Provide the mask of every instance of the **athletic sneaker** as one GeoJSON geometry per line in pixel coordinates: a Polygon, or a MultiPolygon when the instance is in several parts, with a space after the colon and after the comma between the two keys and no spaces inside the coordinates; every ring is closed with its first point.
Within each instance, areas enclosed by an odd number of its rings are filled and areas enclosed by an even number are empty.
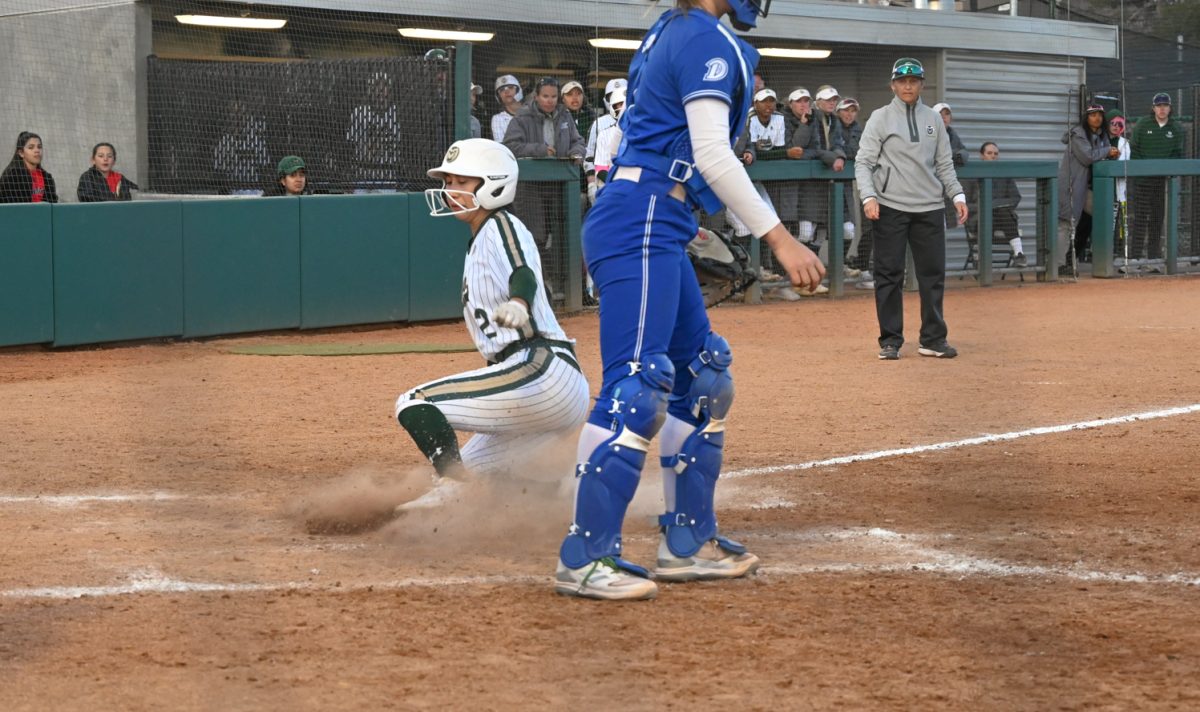
{"type": "Polygon", "coordinates": [[[844,277],[848,279],[855,279],[859,278],[862,273],[862,270],[857,269],[847,266],[843,268],[844,277]]]}
{"type": "Polygon", "coordinates": [[[561,595],[582,597],[603,600],[646,600],[655,598],[658,591],[657,585],[651,580],[637,575],[619,568],[612,558],[603,558],[576,569],[567,568],[560,559],[556,572],[555,592],[561,595]]]}
{"type": "Polygon", "coordinates": [[[900,347],[892,344],[888,344],[881,347],[878,358],[881,360],[899,360],[900,356],[900,347]]]}
{"type": "Polygon", "coordinates": [[[724,548],[716,539],[706,542],[695,555],[688,557],[677,557],[670,551],[664,534],[660,539],[657,556],[657,564],[654,574],[656,579],[673,582],[738,578],[755,572],[761,562],[757,556],[749,552],[737,553],[724,548]]]}
{"type": "Polygon", "coordinates": [[[442,507],[459,500],[465,492],[466,483],[447,477],[440,477],[430,491],[415,499],[399,505],[395,509],[395,514],[399,515],[409,511],[424,510],[442,507]]]}
{"type": "Polygon", "coordinates": [[[789,287],[783,287],[772,290],[772,295],[784,301],[797,301],[801,299],[800,295],[796,291],[789,287]]]}
{"type": "Polygon", "coordinates": [[[803,289],[803,288],[796,290],[797,294],[804,297],[809,297],[826,294],[830,291],[824,284],[818,284],[814,289],[803,289]]]}
{"type": "Polygon", "coordinates": [[[944,340],[927,346],[922,345],[918,349],[918,353],[923,356],[939,358],[953,358],[957,356],[957,351],[944,340]]]}
{"type": "Polygon", "coordinates": [[[1013,259],[1013,266],[1019,268],[1023,268],[1028,266],[1028,261],[1026,255],[1023,253],[1017,253],[1013,259]]]}

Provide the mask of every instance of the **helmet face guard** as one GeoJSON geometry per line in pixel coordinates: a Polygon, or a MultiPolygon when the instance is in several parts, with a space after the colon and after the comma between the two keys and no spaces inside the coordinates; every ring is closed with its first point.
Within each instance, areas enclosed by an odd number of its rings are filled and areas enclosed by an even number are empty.
{"type": "Polygon", "coordinates": [[[740,31],[747,31],[755,27],[759,17],[767,17],[771,0],[730,0],[733,12],[730,18],[734,27],[740,31]]]}
{"type": "Polygon", "coordinates": [[[424,196],[432,217],[441,217],[473,212],[481,208],[475,194],[465,191],[443,188],[428,189],[424,191],[424,196]],[[467,207],[462,198],[470,197],[473,207],[467,207]]]}

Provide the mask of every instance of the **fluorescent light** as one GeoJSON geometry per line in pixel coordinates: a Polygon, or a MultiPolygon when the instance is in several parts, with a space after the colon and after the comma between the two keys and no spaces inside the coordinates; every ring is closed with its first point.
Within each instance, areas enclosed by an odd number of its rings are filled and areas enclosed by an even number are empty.
{"type": "Polygon", "coordinates": [[[590,45],[596,48],[603,49],[637,50],[641,45],[641,41],[637,40],[610,38],[592,38],[588,40],[590,45]]]}
{"type": "Polygon", "coordinates": [[[494,33],[487,32],[450,31],[422,28],[398,28],[399,33],[406,38],[440,40],[486,42],[494,38],[494,33]]]}
{"type": "Polygon", "coordinates": [[[287,19],[271,19],[240,17],[193,15],[176,15],[176,20],[182,24],[215,27],[251,29],[280,29],[286,25],[287,19]]]}
{"type": "Polygon", "coordinates": [[[759,55],[767,57],[798,59],[827,59],[830,55],[832,50],[822,49],[801,49],[779,48],[770,47],[759,49],[759,55]]]}

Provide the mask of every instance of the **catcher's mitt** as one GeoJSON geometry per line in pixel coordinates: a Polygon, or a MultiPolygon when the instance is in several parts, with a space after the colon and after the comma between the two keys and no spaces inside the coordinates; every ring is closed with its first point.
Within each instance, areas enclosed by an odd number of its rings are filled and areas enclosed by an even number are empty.
{"type": "Polygon", "coordinates": [[[744,291],[757,280],[757,276],[749,265],[749,254],[725,235],[700,227],[697,235],[687,246],[687,252],[697,275],[706,307],[712,307],[744,291]]]}

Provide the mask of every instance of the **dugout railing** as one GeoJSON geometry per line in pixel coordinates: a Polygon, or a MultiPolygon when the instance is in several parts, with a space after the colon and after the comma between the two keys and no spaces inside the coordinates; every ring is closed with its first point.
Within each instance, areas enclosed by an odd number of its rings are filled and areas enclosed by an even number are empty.
{"type": "MultiPolygon", "coordinates": [[[[1024,268],[995,268],[990,259],[980,259],[977,276],[981,285],[991,285],[997,272],[1034,272],[1039,281],[1055,281],[1058,273],[1043,266],[1053,261],[1046,257],[1054,254],[1056,234],[1057,196],[1057,163],[1050,161],[990,161],[970,164],[957,170],[960,180],[976,180],[980,181],[979,204],[971,208],[979,214],[979,255],[990,255],[992,251],[992,200],[993,180],[1004,178],[1036,180],[1035,211],[1035,238],[1037,246],[1037,264],[1024,268]]],[[[827,270],[830,294],[836,298],[845,294],[844,258],[845,238],[844,232],[846,191],[854,191],[854,161],[847,161],[842,171],[837,172],[815,160],[775,160],[755,162],[745,170],[754,182],[793,184],[798,191],[803,182],[823,181],[830,184],[827,219],[828,259],[827,270]]],[[[758,271],[762,265],[762,248],[759,240],[753,240],[750,245],[751,266],[758,271]]],[[[947,269],[947,275],[969,274],[964,270],[947,269]]],[[[762,287],[786,286],[783,282],[765,282],[762,287]]],[[[758,292],[750,292],[750,301],[758,301],[758,292]]],[[[851,219],[863,220],[859,214],[851,219]]]]}
{"type": "MultiPolygon", "coordinates": [[[[1127,226],[1117,224],[1116,183],[1121,178],[1133,179],[1127,189],[1130,199],[1136,199],[1134,192],[1137,178],[1164,177],[1167,181],[1164,221],[1165,235],[1164,258],[1166,274],[1175,274],[1179,272],[1181,239],[1180,229],[1182,177],[1200,177],[1200,159],[1161,159],[1155,160],[1103,161],[1093,165],[1092,270],[1095,277],[1120,277],[1115,259],[1114,234],[1127,226]]],[[[1197,226],[1193,224],[1191,246],[1197,243],[1197,226]]],[[[1192,248],[1190,258],[1200,258],[1200,253],[1192,248]]],[[[1137,259],[1138,264],[1152,261],[1137,259]]]]}

